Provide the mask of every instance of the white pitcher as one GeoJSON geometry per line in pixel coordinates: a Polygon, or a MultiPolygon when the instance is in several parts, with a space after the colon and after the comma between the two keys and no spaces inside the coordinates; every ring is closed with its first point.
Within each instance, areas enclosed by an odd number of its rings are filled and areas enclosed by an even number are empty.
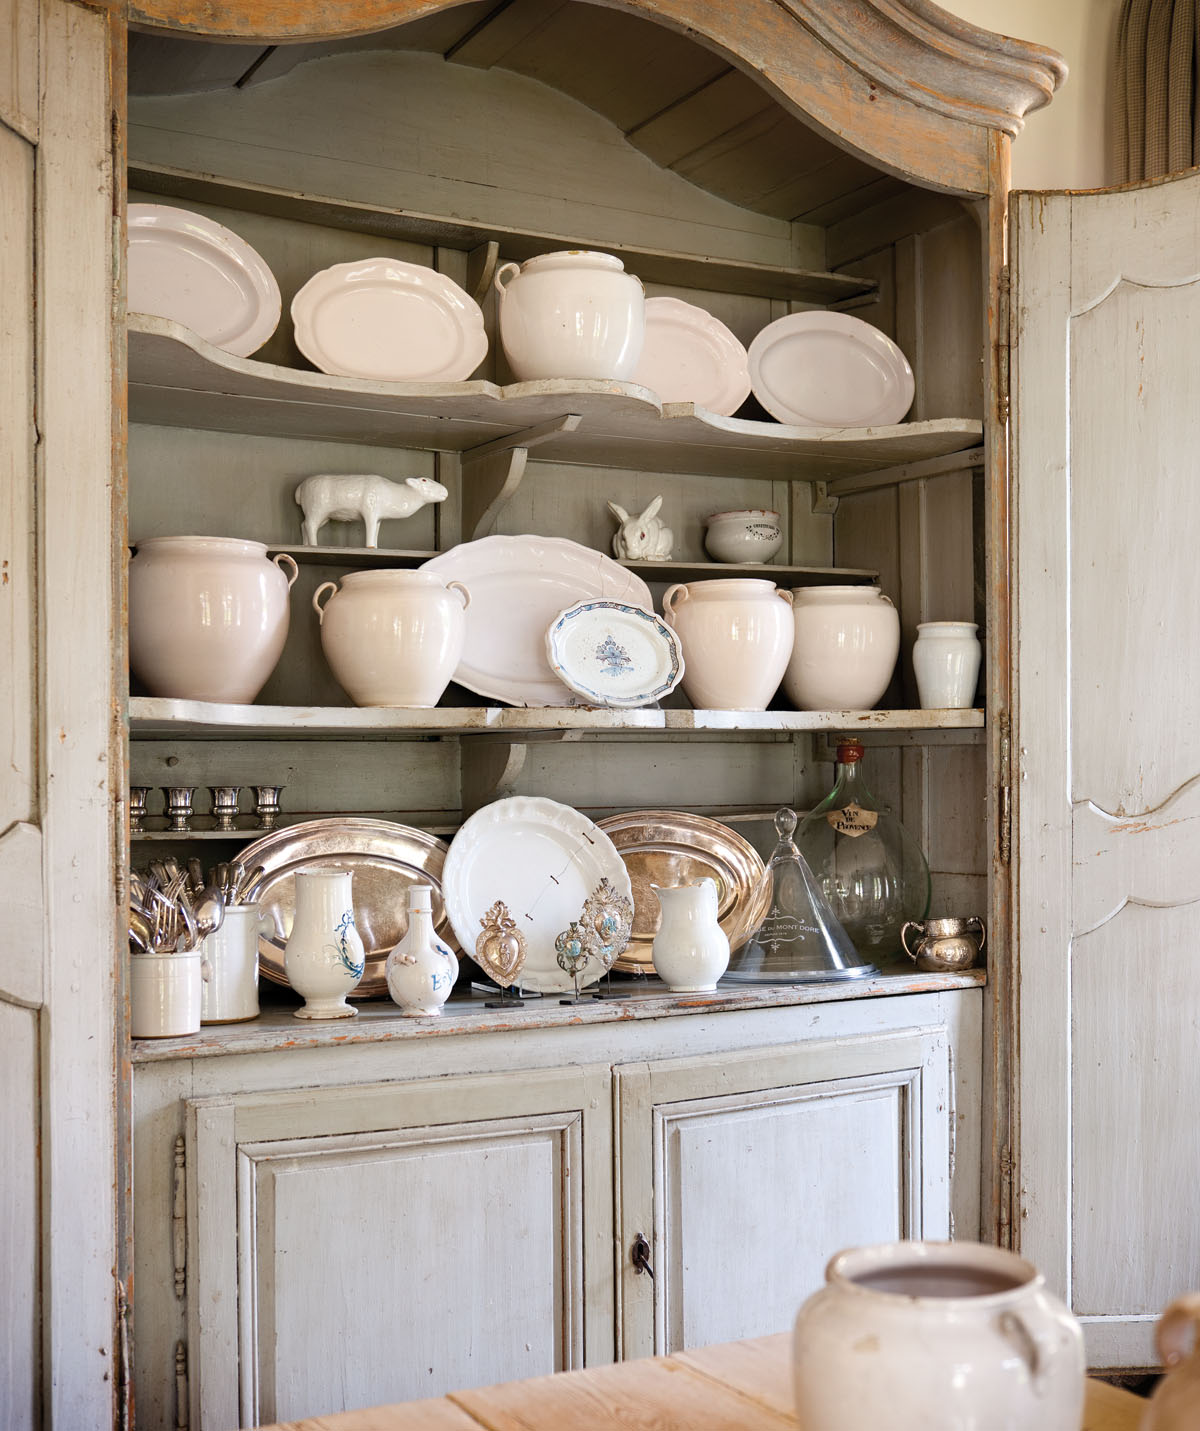
{"type": "Polygon", "coordinates": [[[651,886],[658,898],[662,913],[660,926],[653,941],[652,960],[656,973],[671,990],[679,992],[701,992],[714,990],[718,980],[728,966],[730,955],[729,941],[718,921],[719,893],[716,881],[707,875],[694,883],[673,887],[651,886]]]}
{"type": "Polygon", "coordinates": [[[306,1019],[331,1019],[354,1016],[358,1011],[346,1002],[346,995],[358,985],[365,968],[364,946],[356,928],[352,897],[352,872],[345,870],[316,870],[298,872],[295,877],[295,908],[291,932],[285,950],[285,969],[290,986],[305,998],[305,1005],[293,1011],[295,1017],[306,1019]]]}
{"type": "Polygon", "coordinates": [[[388,955],[385,968],[389,994],[405,1016],[440,1016],[442,1006],[449,997],[458,975],[458,961],[450,949],[437,938],[432,917],[432,886],[418,883],[408,889],[408,927],[403,937],[388,955]]]}

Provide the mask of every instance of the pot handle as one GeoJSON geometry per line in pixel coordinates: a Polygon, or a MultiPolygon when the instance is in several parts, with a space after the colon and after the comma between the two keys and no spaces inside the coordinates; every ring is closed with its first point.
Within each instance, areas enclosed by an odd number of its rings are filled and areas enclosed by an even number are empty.
{"type": "Polygon", "coordinates": [[[451,580],[446,583],[447,590],[452,590],[458,593],[462,602],[462,608],[464,611],[469,607],[471,598],[468,588],[457,580],[451,580]]]}
{"type": "Polygon", "coordinates": [[[901,938],[902,946],[911,959],[915,961],[918,956],[917,952],[910,948],[907,940],[908,932],[913,929],[923,934],[923,927],[919,922],[910,920],[905,922],[901,930],[901,938]]]}
{"type": "Polygon", "coordinates": [[[312,598],[312,604],[319,617],[319,623],[323,625],[324,609],[321,604],[320,599],[323,593],[330,591],[336,593],[338,589],[337,583],[333,581],[327,581],[318,587],[312,598]]]}
{"type": "Polygon", "coordinates": [[[1169,1370],[1177,1366],[1200,1347],[1200,1294],[1189,1294],[1174,1300],[1165,1310],[1157,1325],[1155,1333],[1156,1348],[1165,1367],[1169,1370]]]}
{"type": "Polygon", "coordinates": [[[276,565],[282,569],[282,564],[285,563],[289,564],[291,568],[291,575],[287,578],[287,582],[289,589],[293,586],[298,577],[298,566],[294,558],[290,554],[283,552],[279,552],[271,559],[276,565]]]}
{"type": "Polygon", "coordinates": [[[965,922],[968,927],[973,925],[978,928],[980,937],[979,942],[979,949],[981,953],[986,943],[986,930],[982,918],[978,916],[971,916],[965,922]]]}
{"type": "Polygon", "coordinates": [[[1017,1311],[1007,1311],[998,1318],[998,1328],[1001,1334],[1016,1350],[1028,1366],[1034,1391],[1039,1395],[1043,1394],[1064,1343],[1062,1339],[1039,1327],[1017,1311]]]}
{"type": "Polygon", "coordinates": [[[508,280],[520,273],[520,265],[510,261],[499,266],[496,270],[493,280],[494,287],[503,298],[505,293],[508,280]]]}
{"type": "Polygon", "coordinates": [[[890,598],[885,594],[887,593],[880,592],[880,600],[890,606],[894,605],[890,598]]]}
{"type": "Polygon", "coordinates": [[[790,608],[793,604],[793,596],[789,589],[776,587],[774,593],[778,597],[784,600],[790,608]]]}
{"type": "Polygon", "coordinates": [[[686,602],[690,597],[686,583],[677,583],[670,586],[664,594],[662,602],[664,617],[668,625],[674,628],[675,618],[674,601],[686,602]]]}
{"type": "Polygon", "coordinates": [[[261,937],[269,936],[275,933],[275,922],[272,914],[265,912],[261,912],[256,926],[257,934],[261,937]]]}

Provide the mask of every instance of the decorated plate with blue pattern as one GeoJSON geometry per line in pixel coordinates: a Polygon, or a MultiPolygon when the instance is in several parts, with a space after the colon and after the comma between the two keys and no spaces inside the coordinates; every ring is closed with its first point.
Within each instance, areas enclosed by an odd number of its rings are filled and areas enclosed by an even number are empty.
{"type": "Polygon", "coordinates": [[[556,615],[545,634],[548,664],[561,681],[590,705],[627,708],[643,706],[659,701],[677,687],[685,668],[678,636],[657,614],[630,604],[606,598],[577,602],[556,615]]]}

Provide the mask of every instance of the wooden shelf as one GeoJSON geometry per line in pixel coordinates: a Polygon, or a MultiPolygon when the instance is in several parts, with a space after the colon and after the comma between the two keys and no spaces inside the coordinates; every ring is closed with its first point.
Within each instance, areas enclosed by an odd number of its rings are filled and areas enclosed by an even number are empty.
{"type": "Polygon", "coordinates": [[[129,315],[129,417],[134,422],[260,435],[460,452],[511,439],[573,413],[579,423],[542,440],[537,452],[561,463],[770,480],[831,480],[978,448],[983,433],[980,421],[940,419],[868,429],[812,429],[719,416],[688,404],[663,404],[646,388],[619,382],[548,380],[499,386],[483,379],[450,384],[406,384],[348,379],[233,357],[168,319],[129,315]]]}
{"type": "Polygon", "coordinates": [[[490,242],[498,243],[502,259],[520,261],[552,250],[601,248],[622,258],[626,268],[645,282],[734,294],[827,304],[874,294],[879,286],[872,280],[855,276],[664,251],[581,236],[466,222],[448,216],[384,208],[262,185],[242,183],[166,166],[136,165],[129,170],[129,188],[172,198],[205,203],[419,243],[470,250],[490,242]]]}
{"type": "Polygon", "coordinates": [[[926,711],[922,710],[820,711],[771,710],[764,712],[644,708],[630,710],[566,707],[445,706],[432,709],[235,705],[132,696],[129,701],[130,730],[133,736],[235,738],[310,738],[330,736],[396,738],[438,735],[508,735],[515,739],[538,734],[562,732],[645,735],[660,733],[704,735],[787,734],[818,731],[929,730],[983,729],[983,710],[926,711]]]}

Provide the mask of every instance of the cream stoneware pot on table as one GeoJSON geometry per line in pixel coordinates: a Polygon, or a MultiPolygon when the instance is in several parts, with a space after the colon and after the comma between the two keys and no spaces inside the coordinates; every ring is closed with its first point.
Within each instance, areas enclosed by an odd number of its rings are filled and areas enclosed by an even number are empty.
{"type": "Polygon", "coordinates": [[[673,992],[711,992],[728,965],[730,956],[729,939],[719,925],[719,899],[717,882],[706,875],[696,882],[674,887],[651,886],[658,898],[661,910],[661,921],[652,945],[652,959],[655,972],[673,992]]]}
{"type": "Polygon", "coordinates": [[[322,648],[336,679],[358,707],[435,707],[461,659],[466,630],[464,613],[471,600],[467,588],[457,581],[444,582],[435,574],[418,571],[371,570],[343,576],[341,587],[331,580],[318,587],[311,599],[320,619],[322,648]],[[323,607],[320,598],[329,591],[334,593],[323,607]]]}
{"type": "Polygon", "coordinates": [[[265,543],[234,538],[199,536],[167,536],[140,540],[129,567],[129,656],[131,670],[153,696],[237,704],[252,703],[277,665],[289,627],[289,590],[298,573],[295,561],[284,552],[269,560],[265,543]]]}
{"type": "Polygon", "coordinates": [[[201,1022],[207,1024],[238,1022],[256,1018],[260,1013],[258,993],[259,977],[258,936],[273,933],[274,922],[270,915],[263,914],[255,904],[226,906],[220,926],[205,937],[202,947],[210,969],[202,989],[201,1022]]]}
{"type": "Polygon", "coordinates": [[[714,579],[670,586],[663,596],[664,620],[679,634],[684,656],[683,688],[694,708],[764,711],[778,688],[788,664],[794,639],[790,594],[764,578],[714,579]]]}
{"type": "Polygon", "coordinates": [[[1011,1252],[977,1243],[902,1242],[848,1250],[833,1257],[826,1270],[826,1286],[803,1303],[796,1320],[792,1347],[796,1417],[806,1431],[862,1431],[866,1428],[908,1431],[1073,1431],[1081,1426],[1085,1389],[1083,1334],[1075,1317],[1047,1291],[1036,1268],[1011,1252]]]}
{"type": "Polygon", "coordinates": [[[130,993],[131,1035],[136,1038],[153,1037],[176,1037],[199,1032],[202,1020],[202,991],[208,974],[201,948],[174,953],[139,953],[130,955],[130,993]]]}
{"type": "Polygon", "coordinates": [[[493,280],[499,296],[499,336],[510,367],[517,381],[560,378],[572,379],[631,380],[641,356],[645,330],[645,296],[640,279],[625,272],[622,261],[612,254],[574,249],[537,256],[520,265],[510,262],[499,266],[493,280]]]}
{"type": "Polygon", "coordinates": [[[784,679],[784,691],[799,710],[863,710],[873,708],[886,690],[894,670],[900,646],[900,621],[894,606],[877,585],[851,586],[798,587],[792,590],[795,641],[784,679]]]}
{"type": "Polygon", "coordinates": [[[1200,1293],[1191,1293],[1178,1298],[1167,1307],[1156,1328],[1156,1347],[1167,1373],[1157,1385],[1140,1423],[1140,1431],[1195,1431],[1200,1425],[1200,1293]]]}

